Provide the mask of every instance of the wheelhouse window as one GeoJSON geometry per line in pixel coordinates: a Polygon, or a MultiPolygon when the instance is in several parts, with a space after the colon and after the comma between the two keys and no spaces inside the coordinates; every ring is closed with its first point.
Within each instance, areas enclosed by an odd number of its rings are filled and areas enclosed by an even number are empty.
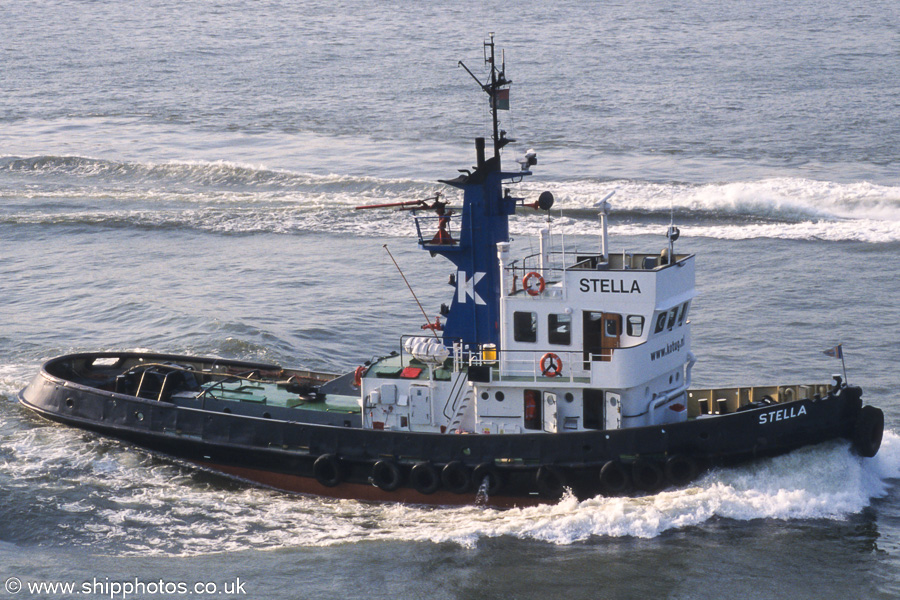
{"type": "Polygon", "coordinates": [[[667,312],[662,312],[657,316],[655,329],[654,333],[658,333],[662,332],[665,328],[667,320],[667,312]]]}
{"type": "Polygon", "coordinates": [[[572,316],[568,314],[548,314],[548,340],[550,344],[561,345],[571,345],[572,316]]]}
{"type": "Polygon", "coordinates": [[[609,318],[605,320],[605,327],[604,332],[606,337],[615,338],[621,335],[620,329],[620,325],[621,319],[619,315],[608,315],[611,317],[616,317],[614,318],[609,318]]]}
{"type": "Polygon", "coordinates": [[[672,330],[675,324],[677,315],[680,307],[676,306],[669,311],[668,324],[667,328],[670,332],[672,330]]]}
{"type": "Polygon", "coordinates": [[[685,322],[686,316],[689,306],[689,302],[685,302],[681,307],[681,310],[678,317],[678,326],[681,326],[685,322]]]}
{"type": "Polygon", "coordinates": [[[628,315],[626,322],[626,331],[628,336],[635,337],[640,337],[643,332],[645,318],[643,316],[635,315],[628,315]]]}
{"type": "Polygon", "coordinates": [[[515,341],[533,343],[537,341],[537,314],[533,312],[514,312],[513,318],[514,330],[514,337],[515,341]]]}

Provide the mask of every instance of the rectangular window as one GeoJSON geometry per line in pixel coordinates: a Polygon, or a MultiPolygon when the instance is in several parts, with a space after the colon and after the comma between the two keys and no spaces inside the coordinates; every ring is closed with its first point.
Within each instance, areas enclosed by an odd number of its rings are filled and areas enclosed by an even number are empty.
{"type": "Polygon", "coordinates": [[[626,323],[627,323],[627,335],[634,337],[639,337],[643,334],[644,320],[645,320],[643,316],[635,315],[628,315],[626,323]]]}
{"type": "Polygon", "coordinates": [[[550,344],[565,345],[570,345],[571,341],[571,329],[572,319],[571,315],[565,314],[548,314],[548,340],[550,344]]]}
{"type": "Polygon", "coordinates": [[[620,336],[619,326],[620,324],[620,315],[609,315],[605,322],[605,336],[607,337],[616,338],[620,336]]]}
{"type": "Polygon", "coordinates": [[[662,332],[665,328],[666,323],[667,319],[667,313],[662,311],[657,317],[656,325],[654,333],[658,333],[662,332]]]}
{"type": "Polygon", "coordinates": [[[680,307],[676,306],[669,311],[668,325],[667,328],[670,332],[672,330],[675,324],[678,311],[680,307]]]}
{"type": "Polygon", "coordinates": [[[678,324],[680,327],[684,323],[689,306],[689,302],[685,302],[681,307],[681,311],[678,318],[678,324]]]}
{"type": "Polygon", "coordinates": [[[514,337],[515,341],[526,342],[532,343],[537,341],[537,314],[533,312],[514,312],[514,337]]]}

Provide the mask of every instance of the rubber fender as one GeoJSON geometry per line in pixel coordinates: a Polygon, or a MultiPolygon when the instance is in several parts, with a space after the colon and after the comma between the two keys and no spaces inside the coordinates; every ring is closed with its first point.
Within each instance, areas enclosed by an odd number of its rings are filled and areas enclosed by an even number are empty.
{"type": "Polygon", "coordinates": [[[862,407],[858,413],[852,437],[852,446],[855,452],[863,457],[870,458],[875,456],[880,448],[882,442],[884,427],[884,415],[882,410],[876,407],[867,405],[862,407]]]}
{"type": "Polygon", "coordinates": [[[666,479],[670,484],[676,487],[681,487],[686,485],[695,479],[699,473],[699,469],[697,464],[692,458],[682,455],[673,455],[667,459],[664,468],[666,479]]]}
{"type": "Polygon", "coordinates": [[[608,461],[603,466],[600,471],[599,477],[601,490],[604,495],[610,496],[623,494],[627,491],[630,485],[630,476],[628,471],[620,461],[608,461]]]}
{"type": "Polygon", "coordinates": [[[567,486],[567,480],[564,474],[558,469],[552,466],[547,465],[543,465],[536,470],[535,481],[540,495],[545,498],[558,499],[563,495],[567,486]]]}
{"type": "Polygon", "coordinates": [[[441,484],[441,479],[440,475],[433,465],[429,462],[421,462],[414,465],[410,472],[410,483],[415,490],[422,494],[427,495],[431,494],[438,490],[441,484]]]}
{"type": "Polygon", "coordinates": [[[492,463],[482,463],[475,467],[472,474],[472,479],[473,485],[481,489],[484,479],[488,478],[486,493],[490,496],[496,495],[502,490],[504,483],[501,473],[492,463]]]}
{"type": "Polygon", "coordinates": [[[372,481],[376,486],[385,491],[391,492],[399,488],[402,483],[402,475],[398,466],[392,460],[379,460],[373,466],[371,474],[372,481]]]}
{"type": "Polygon", "coordinates": [[[635,487],[640,490],[650,492],[654,492],[662,488],[665,482],[665,477],[661,468],[654,462],[644,459],[637,459],[632,466],[632,479],[635,487]]]}
{"type": "Polygon", "coordinates": [[[319,483],[327,487],[335,487],[343,481],[343,470],[339,459],[334,454],[323,454],[316,459],[313,466],[314,476],[319,483]]]}
{"type": "Polygon", "coordinates": [[[461,461],[451,461],[444,466],[441,472],[441,481],[444,487],[454,493],[461,494],[465,493],[469,490],[471,483],[471,479],[469,470],[461,461]]]}

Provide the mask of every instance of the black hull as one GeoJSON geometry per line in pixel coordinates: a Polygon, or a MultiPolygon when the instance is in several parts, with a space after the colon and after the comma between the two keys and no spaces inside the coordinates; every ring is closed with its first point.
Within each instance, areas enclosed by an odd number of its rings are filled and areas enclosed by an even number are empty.
{"type": "MultiPolygon", "coordinates": [[[[703,469],[777,455],[832,439],[859,437],[862,409],[861,388],[844,386],[817,400],[799,400],[731,414],[694,419],[683,423],[620,430],[506,435],[460,435],[382,431],[234,414],[186,407],[116,393],[68,381],[47,372],[47,364],[30,385],[19,393],[20,403],[50,420],[104,434],[233,476],[289,491],[342,498],[446,505],[475,503],[480,482],[489,483],[491,490],[479,500],[498,507],[520,506],[555,500],[567,486],[579,497],[638,491],[652,492],[666,485],[685,483],[703,469]]],[[[880,428],[870,424],[863,434],[880,439],[880,428]]],[[[186,357],[153,355],[152,360],[180,360],[186,357]]],[[[239,366],[274,367],[234,362],[239,366]]]]}

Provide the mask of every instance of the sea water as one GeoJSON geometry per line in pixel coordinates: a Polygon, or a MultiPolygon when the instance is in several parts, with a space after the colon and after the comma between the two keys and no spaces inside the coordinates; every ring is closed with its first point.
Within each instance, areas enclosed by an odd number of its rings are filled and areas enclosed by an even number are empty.
{"type": "Polygon", "coordinates": [[[900,16],[893,2],[730,5],[561,1],[553,5],[461,2],[450,5],[343,2],[139,2],[0,4],[0,529],[0,580],[15,597],[496,598],[890,598],[900,594],[900,398],[896,363],[900,350],[900,174],[900,109],[896,72],[900,16]],[[484,77],[482,43],[492,30],[506,55],[512,110],[500,116],[513,143],[503,152],[506,165],[532,147],[540,159],[533,176],[514,190],[530,202],[547,189],[557,198],[550,215],[521,210],[510,224],[516,250],[532,249],[531,232],[546,226],[570,248],[598,245],[597,201],[612,191],[611,252],[660,250],[670,220],[683,232],[675,248],[696,254],[698,295],[691,314],[696,385],[825,382],[842,366],[821,352],[842,342],[848,376],[887,417],[884,445],[873,460],[854,456],[846,442],[833,442],[734,469],[713,471],[686,488],[638,498],[597,498],[518,510],[381,505],[296,496],[235,482],[121,443],[43,421],[18,406],[15,397],[47,358],[73,351],[141,349],[224,356],[342,373],[397,346],[401,334],[419,331],[424,319],[383,247],[387,243],[429,314],[450,298],[450,263],[417,250],[408,213],[352,210],[357,205],[423,199],[441,190],[458,205],[459,194],[439,183],[475,163],[472,137],[489,135],[486,97],[456,61],[484,77]],[[34,585],[76,583],[76,595],[34,585]]]}

